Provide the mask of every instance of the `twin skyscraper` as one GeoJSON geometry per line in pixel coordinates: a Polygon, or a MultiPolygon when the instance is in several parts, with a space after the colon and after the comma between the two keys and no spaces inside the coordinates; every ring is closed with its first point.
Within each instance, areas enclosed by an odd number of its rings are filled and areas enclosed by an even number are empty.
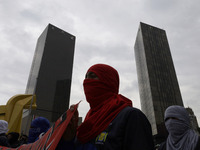
{"type": "Polygon", "coordinates": [[[135,51],[135,56],[137,71],[139,87],[139,91],[141,104],[141,108],[151,123],[153,135],[158,135],[163,138],[167,135],[164,124],[164,113],[167,107],[174,105],[178,105],[183,106],[182,96],[180,91],[176,74],[168,42],[166,34],[164,30],[148,25],[144,23],[140,23],[139,29],[138,31],[134,49],[135,51]]]}
{"type": "MultiPolygon", "coordinates": [[[[140,23],[139,29],[137,35],[134,48],[135,52],[135,57],[137,69],[141,107],[142,110],[150,121],[152,127],[153,135],[165,136],[166,132],[164,126],[164,112],[167,107],[171,105],[179,105],[183,106],[183,103],[181,95],[169,46],[166,34],[164,30],[148,25],[144,23],[140,23]]],[[[26,90],[26,94],[36,94],[37,104],[37,109],[30,114],[36,116],[43,116],[47,118],[52,122],[56,121],[59,116],[68,109],[69,105],[71,83],[73,64],[75,41],[75,36],[72,35],[50,24],[49,24],[39,38],[37,44],[26,90]]]]}

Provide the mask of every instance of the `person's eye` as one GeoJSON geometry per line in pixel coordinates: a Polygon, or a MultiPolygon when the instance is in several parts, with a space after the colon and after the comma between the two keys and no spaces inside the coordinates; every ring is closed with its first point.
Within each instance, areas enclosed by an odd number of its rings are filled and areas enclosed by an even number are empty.
{"type": "Polygon", "coordinates": [[[87,79],[98,79],[97,75],[96,74],[92,72],[88,72],[85,77],[87,79]]]}
{"type": "Polygon", "coordinates": [[[89,76],[92,78],[96,78],[97,76],[93,73],[89,76]]]}

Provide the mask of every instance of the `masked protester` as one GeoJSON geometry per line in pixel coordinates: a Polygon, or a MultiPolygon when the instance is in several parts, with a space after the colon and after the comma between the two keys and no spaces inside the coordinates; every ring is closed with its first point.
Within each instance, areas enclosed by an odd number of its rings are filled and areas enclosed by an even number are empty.
{"type": "Polygon", "coordinates": [[[0,120],[0,146],[3,146],[10,147],[10,145],[8,141],[8,139],[6,135],[6,134],[8,131],[8,122],[4,120],[0,120]]]}
{"type": "Polygon", "coordinates": [[[46,133],[50,127],[50,123],[49,120],[43,117],[39,117],[35,119],[31,122],[31,126],[29,130],[28,143],[32,143],[39,139],[39,135],[40,136],[46,133]]]}
{"type": "Polygon", "coordinates": [[[8,141],[11,147],[14,148],[18,148],[16,147],[20,146],[20,144],[18,140],[19,138],[19,133],[17,132],[11,132],[7,134],[8,141]]]}
{"type": "MultiPolygon", "coordinates": [[[[87,114],[82,124],[77,128],[77,132],[73,135],[76,137],[71,136],[71,142],[69,138],[65,138],[68,139],[59,143],[57,149],[84,150],[145,150],[153,150],[154,146],[152,137],[152,133],[150,124],[145,115],[138,109],[132,107],[132,101],[120,94],[119,93],[119,76],[117,71],[112,67],[108,65],[104,64],[96,64],[89,68],[86,74],[83,84],[86,99],[90,106],[90,109],[87,114]]],[[[78,114],[74,117],[77,118],[78,114]]],[[[72,125],[75,127],[78,125],[72,125]]]]}
{"type": "Polygon", "coordinates": [[[166,141],[162,143],[158,150],[200,150],[200,141],[199,137],[195,131],[191,129],[190,122],[189,114],[185,108],[181,106],[174,105],[169,107],[168,107],[165,112],[165,124],[167,131],[168,129],[169,134],[166,141]]]}

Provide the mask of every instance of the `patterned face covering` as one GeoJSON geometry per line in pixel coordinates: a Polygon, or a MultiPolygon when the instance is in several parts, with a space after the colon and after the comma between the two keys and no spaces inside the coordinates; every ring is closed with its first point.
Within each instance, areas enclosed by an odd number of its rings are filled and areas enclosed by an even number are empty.
{"type": "Polygon", "coordinates": [[[198,136],[190,127],[190,120],[189,115],[184,107],[180,106],[171,106],[167,108],[165,112],[165,125],[169,133],[166,143],[166,146],[167,150],[179,150],[177,149],[186,150],[194,150],[198,140],[198,136]]]}
{"type": "Polygon", "coordinates": [[[84,121],[78,129],[77,134],[77,139],[83,143],[87,142],[98,135],[100,133],[104,130],[117,115],[122,109],[128,106],[132,106],[132,101],[127,98],[119,94],[118,95],[119,85],[119,78],[118,73],[115,69],[110,66],[103,64],[97,64],[89,68],[88,72],[92,72],[96,74],[98,78],[98,80],[94,79],[85,79],[83,84],[85,93],[86,99],[90,105],[91,108],[87,114],[85,119],[84,121]]]}

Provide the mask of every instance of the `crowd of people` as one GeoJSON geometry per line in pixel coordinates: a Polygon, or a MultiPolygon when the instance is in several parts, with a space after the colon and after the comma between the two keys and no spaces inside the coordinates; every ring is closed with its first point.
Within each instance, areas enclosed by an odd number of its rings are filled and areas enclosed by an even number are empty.
{"type": "MultiPolygon", "coordinates": [[[[151,127],[150,123],[142,111],[132,106],[132,101],[119,93],[119,76],[117,70],[110,66],[105,64],[97,64],[90,67],[86,73],[85,79],[83,83],[84,90],[86,99],[90,106],[90,108],[82,124],[78,126],[78,111],[75,112],[60,141],[57,146],[56,150],[130,150],[155,150],[151,127]]],[[[200,140],[199,136],[190,126],[190,119],[188,114],[184,107],[180,106],[171,106],[166,109],[164,121],[169,134],[165,142],[161,143],[157,150],[200,150],[200,140]]],[[[22,144],[32,143],[39,139],[50,127],[49,121],[43,117],[39,117],[32,121],[28,136],[24,137],[18,133],[7,133],[8,129],[8,124],[5,120],[0,120],[0,145],[3,146],[16,148],[22,144]]],[[[70,108],[71,112],[75,110],[73,104],[70,108]]]]}
{"type": "Polygon", "coordinates": [[[12,148],[16,148],[24,144],[27,144],[32,143],[39,139],[42,135],[46,133],[50,127],[50,123],[47,118],[42,117],[38,117],[31,122],[31,126],[30,127],[28,137],[26,134],[22,134],[15,132],[11,132],[7,133],[8,131],[8,125],[7,121],[3,120],[0,120],[0,146],[3,146],[12,148]]]}
{"type": "Polygon", "coordinates": [[[20,135],[19,133],[15,132],[11,132],[7,133],[8,131],[8,125],[7,121],[3,120],[0,120],[0,146],[3,146],[12,148],[16,148],[23,144],[27,144],[28,138],[28,136],[24,134],[22,134],[20,135]]]}

